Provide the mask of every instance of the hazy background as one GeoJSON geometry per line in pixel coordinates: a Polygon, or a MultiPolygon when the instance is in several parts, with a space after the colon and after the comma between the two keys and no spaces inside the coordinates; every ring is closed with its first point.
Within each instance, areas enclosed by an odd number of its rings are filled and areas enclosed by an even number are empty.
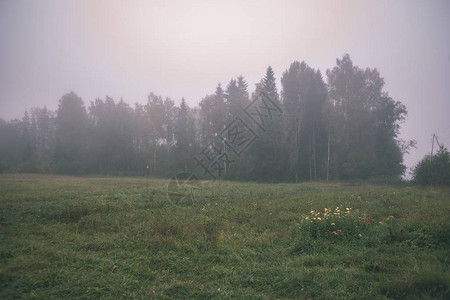
{"type": "Polygon", "coordinates": [[[250,92],[264,75],[268,65],[272,66],[278,79],[294,60],[305,61],[312,67],[318,68],[325,74],[326,69],[334,67],[336,60],[346,53],[350,54],[354,64],[362,68],[377,68],[386,81],[385,88],[393,98],[405,104],[410,114],[402,129],[402,139],[416,139],[418,148],[405,157],[407,168],[412,167],[425,153],[430,152],[433,132],[448,148],[450,140],[450,1],[18,1],[0,0],[0,117],[6,120],[22,117],[26,108],[46,106],[56,110],[58,101],[66,92],[73,91],[83,98],[86,105],[96,98],[108,95],[117,100],[121,98],[130,104],[146,102],[149,91],[173,98],[178,104],[183,95],[190,106],[194,106],[208,93],[214,92],[217,83],[227,84],[232,77],[242,74],[248,80],[250,92]]]}

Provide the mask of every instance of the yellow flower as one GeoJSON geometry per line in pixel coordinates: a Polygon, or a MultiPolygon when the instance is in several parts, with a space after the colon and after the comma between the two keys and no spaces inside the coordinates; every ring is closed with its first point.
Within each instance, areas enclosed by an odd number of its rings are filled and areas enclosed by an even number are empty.
{"type": "Polygon", "coordinates": [[[316,219],[321,220],[321,218],[319,217],[316,219]]]}
{"type": "Polygon", "coordinates": [[[362,234],[357,235],[360,237],[358,238],[362,238],[362,234]]]}
{"type": "Polygon", "coordinates": [[[331,223],[331,226],[335,226],[335,223],[331,223]]]}

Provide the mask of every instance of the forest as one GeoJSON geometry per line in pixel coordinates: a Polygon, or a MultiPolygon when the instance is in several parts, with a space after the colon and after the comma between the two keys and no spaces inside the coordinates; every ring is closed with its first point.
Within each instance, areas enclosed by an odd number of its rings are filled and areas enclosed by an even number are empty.
{"type": "Polygon", "coordinates": [[[201,178],[275,182],[291,182],[339,180],[372,180],[380,182],[392,182],[400,180],[405,171],[403,156],[415,142],[399,139],[400,126],[407,114],[407,109],[402,103],[391,98],[384,88],[384,80],[376,69],[362,69],[354,64],[347,53],[325,74],[303,62],[294,61],[281,75],[281,89],[277,88],[275,72],[269,67],[259,83],[251,90],[243,76],[237,76],[224,85],[219,84],[193,108],[183,99],[178,107],[173,99],[150,93],[145,104],[136,103],[133,108],[122,99],[95,99],[87,105],[74,91],[61,96],[56,112],[45,108],[29,108],[21,118],[8,121],[0,119],[0,172],[52,173],[67,174],[147,175],[159,177],[170,177],[180,172],[191,172],[201,178]]]}

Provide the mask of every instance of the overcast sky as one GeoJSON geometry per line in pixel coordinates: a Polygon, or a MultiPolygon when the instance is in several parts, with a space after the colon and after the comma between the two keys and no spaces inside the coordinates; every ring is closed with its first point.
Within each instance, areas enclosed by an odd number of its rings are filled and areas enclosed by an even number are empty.
{"type": "Polygon", "coordinates": [[[440,142],[450,147],[450,1],[229,1],[34,1],[0,0],[0,119],[21,118],[26,108],[46,106],[56,110],[58,101],[66,92],[73,91],[83,98],[87,107],[93,99],[108,95],[117,100],[121,98],[132,105],[137,102],[145,103],[149,92],[173,98],[178,104],[184,95],[189,105],[194,106],[208,93],[213,93],[218,82],[225,86],[231,78],[242,74],[247,80],[251,91],[264,75],[267,66],[272,65],[278,79],[294,60],[303,61],[325,73],[345,53],[349,53],[355,65],[364,68],[377,68],[386,82],[385,88],[393,98],[405,104],[409,112],[408,118],[403,125],[402,139],[417,139],[418,148],[405,158],[406,166],[411,167],[426,153],[431,151],[431,135],[436,132],[440,142]]]}

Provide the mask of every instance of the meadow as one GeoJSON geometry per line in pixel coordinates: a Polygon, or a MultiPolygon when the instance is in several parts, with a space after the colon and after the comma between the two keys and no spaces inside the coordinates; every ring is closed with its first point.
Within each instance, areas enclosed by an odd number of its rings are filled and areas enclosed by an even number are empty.
{"type": "Polygon", "coordinates": [[[450,299],[450,275],[449,269],[450,239],[450,187],[380,186],[364,184],[336,183],[271,184],[218,181],[206,183],[193,191],[194,198],[187,198],[178,204],[168,200],[166,193],[167,179],[156,179],[109,177],[80,177],[41,175],[0,175],[0,298],[54,299],[69,298],[94,299],[204,298],[227,299],[291,299],[450,299]]]}

